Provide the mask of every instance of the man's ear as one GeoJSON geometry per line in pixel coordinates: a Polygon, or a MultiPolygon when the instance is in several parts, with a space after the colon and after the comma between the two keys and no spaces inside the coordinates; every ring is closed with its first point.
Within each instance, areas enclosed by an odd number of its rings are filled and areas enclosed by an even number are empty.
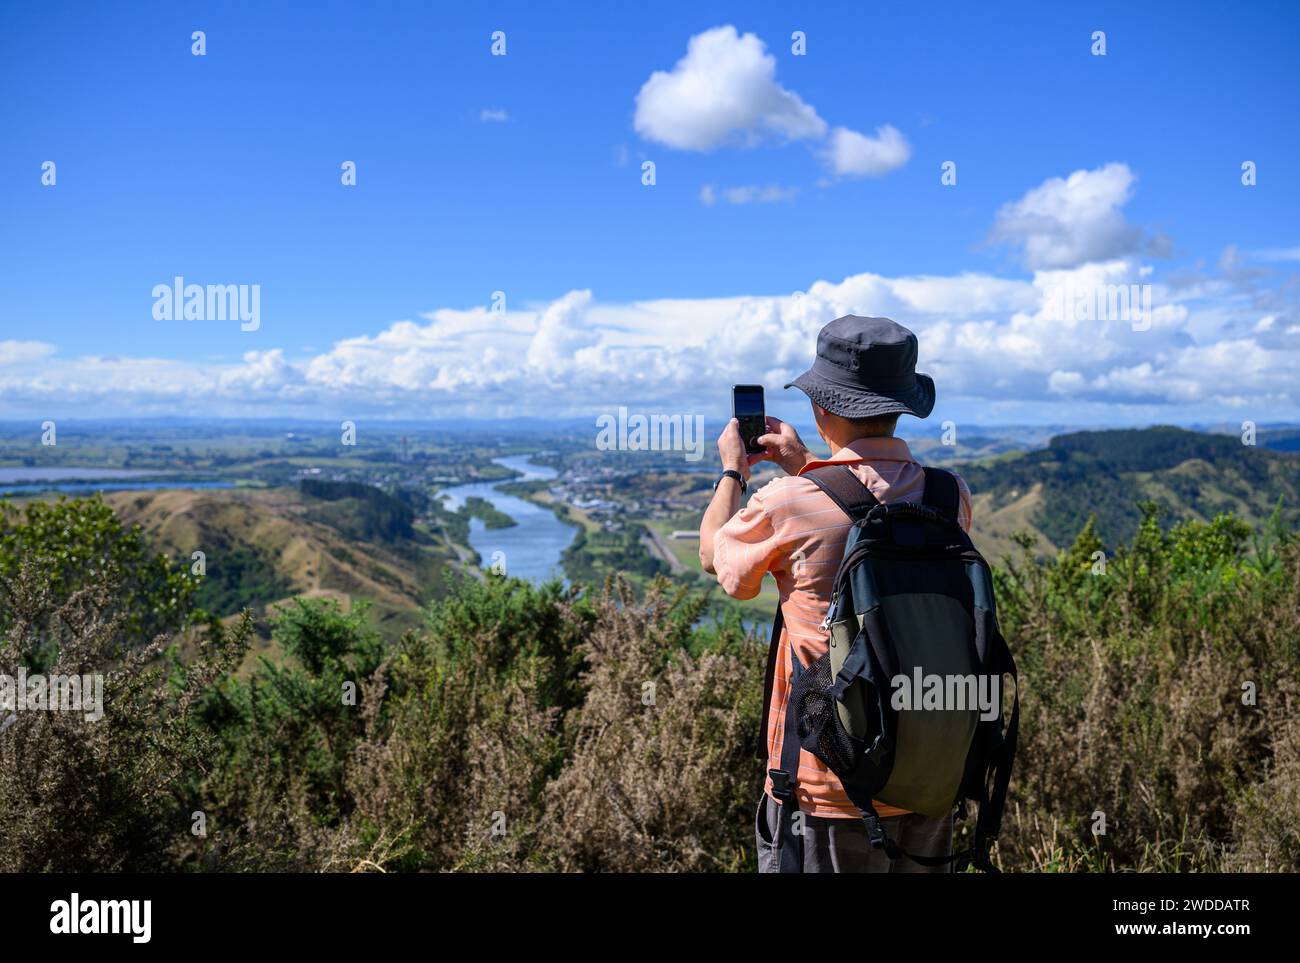
{"type": "Polygon", "coordinates": [[[811,402],[814,419],[814,424],[820,437],[826,442],[825,425],[825,420],[829,413],[814,402],[811,402]]]}

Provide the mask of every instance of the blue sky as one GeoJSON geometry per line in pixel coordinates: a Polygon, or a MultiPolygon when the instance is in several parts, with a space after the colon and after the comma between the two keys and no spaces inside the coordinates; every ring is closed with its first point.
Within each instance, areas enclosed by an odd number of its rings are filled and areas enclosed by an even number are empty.
{"type": "Polygon", "coordinates": [[[0,13],[0,277],[0,417],[185,414],[401,417],[603,411],[618,405],[712,414],[733,381],[765,381],[776,409],[782,380],[805,366],[818,327],[839,313],[885,313],[919,331],[923,365],[939,378],[940,415],[967,421],[1190,422],[1300,418],[1295,373],[1300,367],[1299,7],[1285,3],[989,5],[603,4],[130,4],[7,4],[0,13]],[[259,284],[262,316],[256,332],[227,321],[157,321],[152,289],[178,275],[198,284],[259,284]],[[1042,314],[1045,291],[1101,283],[1152,285],[1156,322],[1138,333],[1107,319],[1065,323],[1042,314]],[[356,161],[357,186],[340,185],[342,161],[356,161]],[[506,56],[491,56],[492,31],[506,32],[506,56]],[[192,31],[206,32],[206,55],[191,54],[192,31]],[[956,163],[957,185],[940,184],[943,162],[956,163]],[[1257,164],[1257,185],[1241,184],[1244,160],[1257,164]],[[1106,32],[1106,56],[1090,54],[1095,30],[1106,32]],[[488,312],[494,291],[506,292],[506,314],[488,312]],[[57,163],[55,186],[40,183],[44,161],[57,163]],[[806,55],[791,53],[794,30],[806,33],[806,55]],[[656,184],[642,185],[642,161],[654,161],[656,184]]]}

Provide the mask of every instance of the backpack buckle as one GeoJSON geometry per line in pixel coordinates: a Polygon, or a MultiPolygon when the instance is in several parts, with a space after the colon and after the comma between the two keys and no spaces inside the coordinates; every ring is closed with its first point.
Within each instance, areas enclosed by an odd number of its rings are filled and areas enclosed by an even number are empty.
{"type": "Polygon", "coordinates": [[[794,797],[794,790],[797,785],[797,781],[791,777],[790,773],[782,769],[769,769],[768,774],[772,784],[772,796],[783,803],[794,797]]]}
{"type": "Polygon", "coordinates": [[[878,816],[873,813],[863,814],[867,829],[869,842],[873,849],[883,850],[891,860],[900,858],[902,854],[897,845],[888,835],[881,824],[878,816]]]}
{"type": "Polygon", "coordinates": [[[883,849],[887,840],[887,836],[877,817],[868,814],[865,818],[870,845],[875,849],[883,849]]]}

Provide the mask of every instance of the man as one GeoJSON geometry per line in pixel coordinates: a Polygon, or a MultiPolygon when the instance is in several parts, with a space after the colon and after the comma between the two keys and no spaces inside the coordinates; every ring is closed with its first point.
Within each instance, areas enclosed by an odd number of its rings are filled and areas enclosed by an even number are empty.
{"type": "MultiPolygon", "coordinates": [[[[928,417],[936,399],[933,379],[915,371],[918,341],[912,332],[889,319],[847,316],[834,320],[819,332],[815,364],[792,383],[809,397],[818,432],[830,449],[830,459],[819,460],[808,451],[792,426],[768,416],[768,432],[757,439],[766,453],[750,456],[733,418],[717,441],[724,471],[700,526],[701,565],[736,599],[756,597],[766,572],[777,581],[784,624],[768,710],[768,769],[780,768],[784,712],[792,675],[791,652],[806,666],[828,651],[828,631],[821,627],[850,525],[847,515],[812,481],[798,476],[827,464],[846,464],[880,502],[921,501],[925,476],[903,440],[892,436],[900,414],[928,417]],[[746,507],[739,509],[752,463],[771,459],[787,473],[752,494],[746,507]]],[[[905,858],[894,860],[870,846],[861,813],[826,766],[806,750],[800,753],[796,793],[803,820],[804,872],[935,872],[950,868],[926,868],[905,858]]],[[[952,853],[952,819],[910,813],[876,802],[885,829],[903,850],[919,856],[942,857],[952,853]]],[[[769,778],[755,817],[760,872],[776,872],[778,808],[769,778]]],[[[959,478],[959,524],[970,529],[970,492],[959,478]]]]}

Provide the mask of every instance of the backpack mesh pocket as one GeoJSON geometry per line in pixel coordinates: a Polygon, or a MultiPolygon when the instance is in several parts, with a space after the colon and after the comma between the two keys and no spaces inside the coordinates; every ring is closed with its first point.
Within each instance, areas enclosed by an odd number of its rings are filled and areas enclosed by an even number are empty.
{"type": "Polygon", "coordinates": [[[792,707],[796,714],[797,730],[802,747],[817,757],[836,775],[844,779],[851,773],[863,746],[848,733],[841,722],[831,690],[835,680],[831,671],[830,656],[828,652],[805,667],[793,686],[791,693],[792,707]]]}

